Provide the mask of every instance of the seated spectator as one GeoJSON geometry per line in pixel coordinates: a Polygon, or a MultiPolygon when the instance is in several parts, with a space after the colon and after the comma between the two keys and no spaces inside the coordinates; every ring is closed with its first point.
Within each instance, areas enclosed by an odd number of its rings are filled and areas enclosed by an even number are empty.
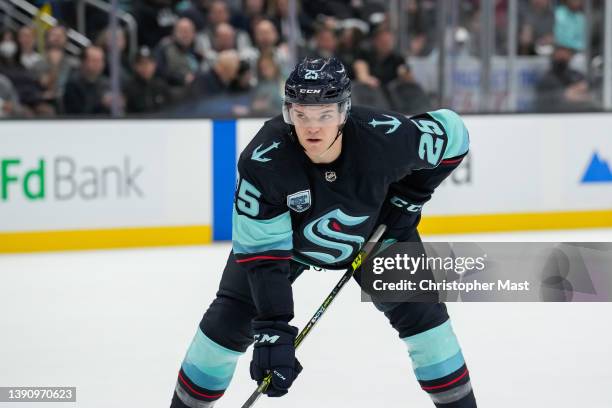
{"type": "Polygon", "coordinates": [[[359,52],[364,35],[367,31],[363,32],[364,28],[361,24],[348,24],[343,27],[338,38],[338,45],[336,55],[343,63],[347,69],[347,73],[350,79],[355,79],[354,73],[352,68],[356,58],[356,54],[359,52]]]}
{"type": "Polygon", "coordinates": [[[390,82],[387,86],[388,93],[391,104],[391,108],[396,111],[409,115],[427,111],[431,109],[431,102],[421,86],[416,81],[412,73],[410,68],[406,63],[398,67],[397,79],[390,82]]]}
{"type": "Polygon", "coordinates": [[[206,27],[207,23],[207,15],[209,11],[209,6],[210,0],[191,0],[185,8],[185,9],[178,14],[182,17],[190,19],[193,23],[197,32],[203,31],[206,27]]]}
{"type": "Polygon", "coordinates": [[[10,80],[5,76],[0,74],[0,118],[5,118],[18,116],[20,112],[20,106],[18,94],[10,80]]]}
{"type": "Polygon", "coordinates": [[[251,47],[244,47],[238,51],[237,36],[237,32],[230,24],[224,23],[219,23],[214,30],[211,46],[212,46],[205,54],[205,63],[207,67],[213,66],[220,52],[230,50],[236,50],[238,53],[241,59],[246,60],[255,52],[251,47]]]}
{"type": "Polygon", "coordinates": [[[262,54],[257,62],[257,72],[258,82],[253,92],[253,99],[251,109],[252,114],[264,116],[274,116],[282,109],[282,94],[283,90],[282,85],[283,84],[279,66],[271,54],[262,54]]]}
{"type": "MultiPolygon", "coordinates": [[[[45,33],[45,49],[58,49],[65,50],[68,42],[67,30],[65,26],[61,25],[57,25],[49,28],[45,33]]],[[[68,54],[65,55],[65,56],[73,66],[78,66],[80,62],[78,58],[68,54]]]]}
{"type": "Polygon", "coordinates": [[[220,0],[212,0],[209,6],[207,18],[207,22],[205,30],[213,30],[218,24],[225,23],[231,24],[231,14],[228,6],[226,1],[220,0]]]}
{"type": "Polygon", "coordinates": [[[16,41],[14,32],[8,29],[2,29],[0,32],[0,58],[2,58],[5,63],[9,62],[14,63],[18,50],[18,46],[16,41]]]}
{"type": "Polygon", "coordinates": [[[157,46],[160,41],[172,33],[178,17],[174,11],[175,6],[182,0],[134,0],[134,11],[135,18],[138,24],[138,37],[140,46],[147,46],[152,49],[157,46]]]}
{"type": "Polygon", "coordinates": [[[36,34],[34,28],[27,26],[22,26],[19,30],[17,34],[19,62],[24,67],[37,75],[42,71],[43,58],[35,49],[35,44],[36,34]]]}
{"type": "Polygon", "coordinates": [[[317,31],[313,40],[312,50],[309,54],[313,57],[325,58],[329,58],[336,55],[338,47],[338,40],[335,31],[331,29],[326,27],[322,27],[317,31]]]}
{"type": "MultiPolygon", "coordinates": [[[[125,84],[129,79],[131,74],[131,70],[129,58],[127,51],[127,42],[125,30],[122,27],[115,31],[119,57],[119,67],[120,71],[119,76],[121,84],[125,84]]],[[[105,54],[110,57],[106,61],[105,67],[103,72],[106,77],[110,78],[111,74],[110,69],[111,64],[110,62],[112,35],[111,28],[107,28],[100,32],[96,40],[95,44],[104,50],[105,54]]]]}
{"type": "Polygon", "coordinates": [[[555,39],[562,37],[567,39],[566,42],[571,42],[573,49],[579,52],[585,50],[586,38],[586,21],[584,13],[582,10],[583,6],[583,0],[566,0],[564,4],[560,4],[555,11],[555,18],[554,35],[555,39]]]}
{"type": "Polygon", "coordinates": [[[68,114],[109,114],[112,102],[112,96],[108,79],[103,76],[105,61],[104,51],[100,47],[94,46],[90,46],[83,51],[80,69],[73,74],[67,83],[63,99],[64,111],[68,114]]]}
{"type": "Polygon", "coordinates": [[[373,87],[378,87],[382,84],[385,85],[397,77],[397,68],[404,63],[404,58],[394,51],[395,41],[395,35],[389,30],[384,28],[376,31],[373,38],[371,51],[362,53],[356,60],[353,67],[357,81],[373,87]]]}
{"type": "Polygon", "coordinates": [[[202,56],[195,50],[195,28],[191,20],[184,18],[180,18],[176,23],[172,37],[165,39],[160,46],[157,59],[157,65],[159,74],[169,85],[181,88],[185,88],[191,84],[200,70],[202,56]]]}
{"type": "Polygon", "coordinates": [[[249,61],[245,59],[241,59],[236,77],[229,85],[229,91],[231,96],[234,101],[232,108],[232,114],[238,117],[248,115],[250,111],[250,107],[252,103],[252,93],[253,89],[257,84],[256,72],[253,70],[249,61]]]}
{"type": "Polygon", "coordinates": [[[65,48],[68,40],[67,36],[67,32],[65,27],[61,25],[57,25],[49,28],[45,34],[45,47],[50,48],[65,48]]]}
{"type": "Polygon", "coordinates": [[[50,105],[46,103],[44,92],[45,90],[38,74],[26,69],[21,63],[18,54],[18,47],[16,42],[14,33],[9,30],[4,30],[0,32],[0,74],[9,79],[17,93],[22,107],[21,112],[24,116],[32,116],[37,113],[48,115],[52,114],[53,110],[50,105]]]}
{"type": "Polygon", "coordinates": [[[436,3],[431,1],[425,1],[409,0],[406,5],[408,35],[409,51],[410,55],[415,56],[428,56],[436,46],[436,11],[435,7],[436,3]]]}
{"type": "Polygon", "coordinates": [[[543,112],[565,112],[591,110],[595,108],[588,84],[585,77],[582,73],[570,68],[569,64],[576,51],[565,44],[557,44],[552,55],[551,66],[550,70],[545,74],[537,85],[537,110],[543,112]]]}
{"type": "Polygon", "coordinates": [[[303,11],[314,20],[321,16],[333,17],[340,20],[355,17],[357,13],[356,8],[357,3],[358,3],[362,6],[361,2],[356,2],[341,0],[311,0],[302,2],[303,11]]]}
{"type": "Polygon", "coordinates": [[[146,113],[157,112],[168,107],[171,101],[170,90],[168,86],[161,78],[155,77],[156,63],[148,47],[142,47],[139,51],[133,65],[134,74],[131,80],[127,83],[125,88],[126,102],[126,111],[129,113],[146,113]]]}
{"type": "MultiPolygon", "coordinates": [[[[219,25],[224,24],[231,26],[230,19],[230,13],[227,5],[224,1],[214,0],[210,5],[207,20],[207,25],[204,31],[197,36],[197,47],[212,65],[216,59],[215,55],[218,51],[218,39],[213,38],[220,35],[226,38],[230,36],[229,31],[225,25],[220,33],[217,29],[219,25]]],[[[251,51],[252,46],[249,35],[245,31],[233,28],[233,37],[234,47],[243,58],[251,51]]]]}
{"type": "Polygon", "coordinates": [[[241,63],[238,53],[234,50],[225,50],[220,52],[215,63],[211,69],[207,72],[199,75],[194,85],[195,96],[200,97],[217,95],[229,91],[232,83],[238,76],[241,63]]]}
{"type": "Polygon", "coordinates": [[[521,55],[550,55],[554,47],[554,39],[553,32],[555,19],[553,10],[551,0],[529,0],[529,2],[519,9],[519,29],[518,52],[521,55]]]}
{"type": "Polygon", "coordinates": [[[267,18],[266,13],[266,0],[241,0],[242,6],[238,13],[234,14],[231,20],[233,26],[238,29],[248,33],[252,42],[255,42],[254,33],[255,25],[262,19],[267,18]]]}
{"type": "Polygon", "coordinates": [[[279,37],[275,26],[269,19],[262,19],[255,25],[254,32],[255,47],[252,54],[248,58],[254,68],[253,71],[258,72],[258,62],[262,55],[266,55],[271,56],[274,60],[275,64],[283,69],[282,75],[290,73],[283,70],[290,70],[288,49],[286,44],[278,44],[279,37]]]}
{"type": "Polygon", "coordinates": [[[289,0],[276,0],[276,4],[272,8],[272,19],[276,26],[282,42],[288,42],[292,36],[299,48],[305,45],[305,37],[310,37],[313,33],[313,20],[299,9],[300,3],[296,4],[297,10],[297,15],[298,23],[296,28],[293,28],[289,18],[289,0]]]}
{"type": "Polygon", "coordinates": [[[73,71],[79,69],[78,61],[67,56],[64,49],[55,46],[47,47],[41,79],[42,84],[46,90],[46,97],[55,107],[57,111],[63,111],[61,109],[65,87],[73,71]]]}

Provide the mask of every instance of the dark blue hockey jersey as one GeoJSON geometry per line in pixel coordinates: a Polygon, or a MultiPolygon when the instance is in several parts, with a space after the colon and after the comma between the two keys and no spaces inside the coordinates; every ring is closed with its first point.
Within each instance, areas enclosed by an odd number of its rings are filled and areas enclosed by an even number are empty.
{"type": "Polygon", "coordinates": [[[233,220],[233,249],[237,262],[246,268],[259,317],[293,316],[291,288],[288,280],[290,259],[297,259],[308,264],[339,268],[350,263],[372,232],[386,198],[404,210],[418,212],[448,172],[438,169],[447,165],[453,170],[468,150],[468,133],[460,117],[452,111],[443,109],[408,118],[398,113],[353,106],[343,130],[341,155],[330,164],[315,164],[308,158],[280,115],[266,122],[240,156],[238,166],[239,176],[234,203],[233,220]]]}

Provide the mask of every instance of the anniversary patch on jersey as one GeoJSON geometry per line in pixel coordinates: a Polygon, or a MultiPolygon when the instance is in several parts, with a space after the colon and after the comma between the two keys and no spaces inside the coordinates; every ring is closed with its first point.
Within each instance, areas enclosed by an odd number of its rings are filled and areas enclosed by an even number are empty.
{"type": "Polygon", "coordinates": [[[311,204],[311,195],[310,190],[302,190],[304,191],[297,192],[287,196],[287,206],[291,209],[297,212],[303,212],[310,208],[311,204]]]}

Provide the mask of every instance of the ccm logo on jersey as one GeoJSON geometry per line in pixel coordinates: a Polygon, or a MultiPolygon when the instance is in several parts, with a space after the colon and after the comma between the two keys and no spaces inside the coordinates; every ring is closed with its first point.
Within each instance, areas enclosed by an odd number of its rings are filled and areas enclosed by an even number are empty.
{"type": "Polygon", "coordinates": [[[318,94],[322,91],[319,89],[300,89],[300,93],[313,94],[318,94]]]}
{"type": "Polygon", "coordinates": [[[280,337],[279,335],[275,335],[271,336],[267,334],[256,334],[255,333],[254,338],[255,343],[268,343],[272,344],[276,342],[280,337]]]}

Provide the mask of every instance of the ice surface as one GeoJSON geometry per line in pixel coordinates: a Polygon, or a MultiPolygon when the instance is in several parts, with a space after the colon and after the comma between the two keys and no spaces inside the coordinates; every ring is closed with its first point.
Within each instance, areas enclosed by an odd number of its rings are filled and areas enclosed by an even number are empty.
{"type": "MultiPolygon", "coordinates": [[[[100,251],[0,256],[0,386],[77,386],[77,404],[53,404],[53,407],[106,408],[152,408],[169,406],[177,370],[203,312],[213,298],[230,245],[220,244],[210,246],[114,251],[100,251]]],[[[480,407],[508,408],[523,407],[612,408],[612,346],[612,303],[586,304],[549,304],[489,303],[485,304],[448,304],[452,320],[467,360],[480,407]]],[[[405,347],[385,319],[371,304],[360,303],[358,287],[352,281],[304,343],[298,355],[305,368],[288,396],[278,399],[260,398],[255,407],[407,407],[434,407],[414,379],[405,347]]],[[[297,314],[294,323],[301,328],[339,278],[339,272],[312,272],[303,275],[294,285],[297,314]]],[[[612,230],[426,237],[437,240],[507,241],[514,240],[549,241],[612,241],[612,230]]],[[[249,352],[240,362],[232,385],[217,407],[240,407],[255,387],[248,375],[249,352]]],[[[40,408],[40,404],[19,403],[5,406],[40,408]]]]}

